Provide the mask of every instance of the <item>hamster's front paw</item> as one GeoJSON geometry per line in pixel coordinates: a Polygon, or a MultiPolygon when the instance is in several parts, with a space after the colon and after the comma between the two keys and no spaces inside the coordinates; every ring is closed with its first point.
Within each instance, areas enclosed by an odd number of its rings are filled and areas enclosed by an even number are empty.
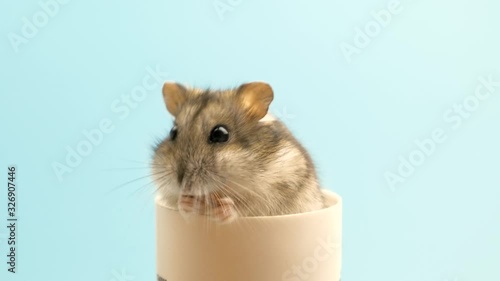
{"type": "Polygon", "coordinates": [[[189,195],[182,195],[180,196],[178,204],[178,208],[181,214],[182,215],[186,218],[188,215],[193,214],[204,214],[205,206],[204,199],[189,195]]]}
{"type": "Polygon", "coordinates": [[[229,223],[235,220],[238,216],[238,215],[234,201],[231,198],[227,197],[223,197],[225,198],[218,199],[216,204],[211,211],[211,217],[216,221],[223,224],[225,223],[229,223]]]}

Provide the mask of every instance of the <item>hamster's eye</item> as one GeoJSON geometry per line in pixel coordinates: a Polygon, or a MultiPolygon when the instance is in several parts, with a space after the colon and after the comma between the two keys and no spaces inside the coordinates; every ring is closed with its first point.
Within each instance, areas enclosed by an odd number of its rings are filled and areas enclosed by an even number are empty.
{"type": "Polygon", "coordinates": [[[228,140],[229,136],[228,130],[223,126],[221,125],[216,125],[212,130],[209,137],[209,141],[212,143],[218,143],[225,142],[228,140]]]}
{"type": "Polygon", "coordinates": [[[171,140],[175,140],[177,136],[177,132],[178,132],[177,126],[174,126],[170,131],[169,135],[170,139],[171,140]]]}

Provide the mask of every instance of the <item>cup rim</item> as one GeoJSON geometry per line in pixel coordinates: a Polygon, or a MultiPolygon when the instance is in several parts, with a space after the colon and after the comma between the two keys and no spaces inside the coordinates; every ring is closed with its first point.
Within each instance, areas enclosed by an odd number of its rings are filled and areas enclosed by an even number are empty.
{"type": "MultiPolygon", "coordinates": [[[[315,215],[319,215],[327,213],[339,208],[342,204],[342,198],[336,193],[332,191],[325,189],[321,189],[321,192],[332,202],[329,206],[319,210],[310,211],[301,213],[271,216],[263,216],[243,217],[239,217],[238,220],[253,221],[271,220],[282,219],[291,219],[295,218],[297,219],[309,216],[315,215]]],[[[155,205],[161,209],[170,211],[178,213],[178,210],[172,208],[165,205],[164,201],[163,201],[159,195],[155,199],[155,205]]]]}

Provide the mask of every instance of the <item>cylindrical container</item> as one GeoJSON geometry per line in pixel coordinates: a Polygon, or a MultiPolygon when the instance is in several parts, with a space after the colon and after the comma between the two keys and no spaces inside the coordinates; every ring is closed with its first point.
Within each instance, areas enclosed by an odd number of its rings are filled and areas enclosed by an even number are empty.
{"type": "Polygon", "coordinates": [[[239,218],[228,224],[218,224],[204,216],[195,216],[186,221],[179,212],[171,209],[162,204],[160,200],[156,199],[157,253],[157,266],[158,280],[175,281],[334,281],[340,280],[341,260],[341,247],[342,203],[340,196],[329,191],[323,190],[329,206],[321,210],[298,214],[280,216],[239,218]]]}

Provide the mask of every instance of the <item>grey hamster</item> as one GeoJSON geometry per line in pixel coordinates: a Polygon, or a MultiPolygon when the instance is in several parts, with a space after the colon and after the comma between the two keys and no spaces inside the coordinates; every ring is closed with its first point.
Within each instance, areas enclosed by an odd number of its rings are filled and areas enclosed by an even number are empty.
{"type": "Polygon", "coordinates": [[[268,113],[269,106],[273,99],[273,90],[268,84],[261,82],[247,83],[233,89],[219,90],[192,89],[177,83],[166,82],[163,87],[163,96],[168,112],[173,115],[175,120],[169,135],[155,147],[152,163],[153,178],[160,196],[168,205],[184,214],[205,214],[222,223],[230,222],[240,216],[269,216],[301,213],[320,209],[324,207],[324,200],[318,181],[314,165],[309,154],[290,132],[283,123],[268,113]]]}

